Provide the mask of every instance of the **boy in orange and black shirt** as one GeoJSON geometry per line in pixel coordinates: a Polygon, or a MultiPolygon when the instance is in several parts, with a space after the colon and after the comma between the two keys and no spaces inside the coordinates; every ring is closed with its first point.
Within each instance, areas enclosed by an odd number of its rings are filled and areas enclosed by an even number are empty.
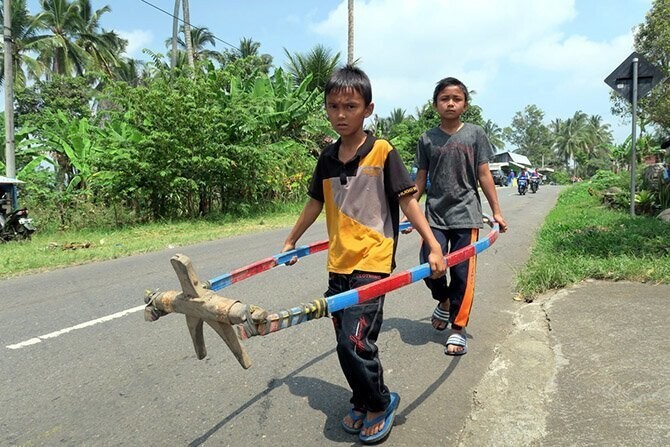
{"type": "MultiPolygon", "coordinates": [[[[446,265],[441,249],[413,195],[416,189],[400,157],[389,142],[374,137],[363,130],[364,121],[373,111],[370,81],[363,71],[352,66],[347,66],[334,72],[325,89],[326,110],[329,121],[340,137],[336,142],[325,148],[319,158],[308,191],[310,198],[284,244],[283,251],[294,249],[299,238],[319,216],[325,203],[329,246],[328,258],[329,284],[324,296],[330,296],[360,287],[388,276],[395,266],[394,260],[398,234],[399,207],[431,248],[428,259],[434,277],[444,276],[446,265]]],[[[400,398],[396,393],[390,393],[383,380],[383,371],[375,344],[382,325],[384,295],[333,313],[337,344],[338,359],[352,391],[352,408],[342,421],[343,430],[358,435],[362,443],[376,443],[387,437],[391,430],[400,398]]]]}

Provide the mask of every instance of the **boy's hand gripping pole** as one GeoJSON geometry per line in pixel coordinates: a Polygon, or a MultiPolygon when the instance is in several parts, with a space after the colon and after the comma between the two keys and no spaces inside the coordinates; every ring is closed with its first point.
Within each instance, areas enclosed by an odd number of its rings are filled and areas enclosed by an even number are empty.
{"type": "Polygon", "coordinates": [[[146,307],[144,315],[146,321],[154,321],[164,315],[174,312],[185,314],[188,327],[198,359],[203,359],[207,355],[203,334],[203,323],[205,322],[214,329],[225,342],[245,370],[251,366],[251,361],[247,353],[241,344],[232,325],[243,324],[260,325],[267,317],[267,312],[256,306],[247,306],[238,301],[220,296],[202,286],[194,270],[190,259],[186,255],[177,254],[171,258],[171,263],[179,279],[182,291],[148,292],[145,298],[146,307]]]}

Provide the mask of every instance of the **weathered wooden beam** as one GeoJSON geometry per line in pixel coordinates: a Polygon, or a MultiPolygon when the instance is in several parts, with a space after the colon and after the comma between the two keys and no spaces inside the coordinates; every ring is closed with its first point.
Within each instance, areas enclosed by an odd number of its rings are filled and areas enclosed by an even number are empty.
{"type": "Polygon", "coordinates": [[[197,358],[202,360],[207,354],[203,333],[203,323],[207,322],[223,340],[245,370],[251,366],[251,361],[246,351],[240,342],[232,326],[245,323],[247,319],[251,319],[250,324],[258,325],[265,321],[267,315],[266,311],[256,306],[247,306],[239,301],[223,297],[203,287],[192,265],[190,258],[181,254],[177,254],[170,259],[183,291],[169,291],[149,293],[145,299],[147,306],[145,310],[145,321],[156,321],[159,317],[171,313],[181,313],[185,315],[188,329],[192,339],[197,358]]]}

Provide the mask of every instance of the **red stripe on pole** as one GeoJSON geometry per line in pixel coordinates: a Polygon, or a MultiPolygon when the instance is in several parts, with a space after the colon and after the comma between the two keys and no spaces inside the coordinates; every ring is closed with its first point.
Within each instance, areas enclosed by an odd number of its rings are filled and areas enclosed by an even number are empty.
{"type": "Polygon", "coordinates": [[[475,251],[474,246],[470,245],[470,246],[464,248],[456,251],[447,256],[447,263],[449,267],[465,261],[467,259],[475,255],[475,251]]]}
{"type": "Polygon", "coordinates": [[[328,248],[329,244],[329,240],[324,240],[313,244],[309,246],[309,254],[311,254],[322,251],[328,248]]]}
{"type": "Polygon", "coordinates": [[[411,272],[407,271],[405,272],[401,272],[392,276],[379,281],[362,286],[356,289],[358,291],[359,299],[359,303],[366,301],[387,293],[388,292],[409,284],[412,282],[411,272]]]}
{"type": "Polygon", "coordinates": [[[276,261],[274,257],[270,257],[265,259],[258,261],[249,265],[236,270],[233,270],[230,274],[232,279],[231,283],[235,283],[272,268],[276,265],[276,261]]]}

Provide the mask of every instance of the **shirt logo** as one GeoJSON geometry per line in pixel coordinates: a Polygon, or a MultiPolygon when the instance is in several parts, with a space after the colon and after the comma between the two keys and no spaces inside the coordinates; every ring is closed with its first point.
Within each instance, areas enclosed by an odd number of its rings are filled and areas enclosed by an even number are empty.
{"type": "Polygon", "coordinates": [[[381,174],[381,169],[380,167],[370,166],[365,166],[361,168],[361,174],[364,175],[371,177],[379,177],[381,174]]]}

